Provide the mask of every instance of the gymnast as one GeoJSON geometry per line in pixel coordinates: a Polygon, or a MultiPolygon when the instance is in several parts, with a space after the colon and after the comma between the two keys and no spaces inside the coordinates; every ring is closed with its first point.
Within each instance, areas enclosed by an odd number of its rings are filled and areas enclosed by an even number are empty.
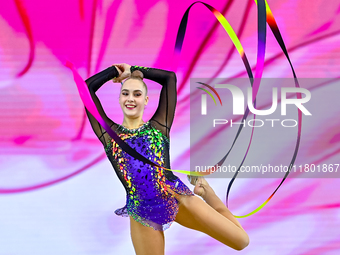
{"type": "MultiPolygon", "coordinates": [[[[109,135],[89,111],[85,108],[93,130],[104,147],[107,156],[126,191],[126,205],[114,211],[116,215],[130,218],[130,228],[132,242],[137,255],[151,254],[153,255],[164,254],[165,247],[164,232],[174,221],[185,227],[202,232],[236,250],[241,250],[248,246],[249,238],[246,232],[238,221],[215,193],[204,177],[188,176],[189,182],[195,186],[193,192],[171,171],[152,166],[132,157],[122,149],[109,135]],[[198,198],[195,194],[203,198],[198,198]]],[[[128,65],[124,63],[113,65],[87,79],[86,83],[92,98],[100,114],[121,139],[128,144],[140,154],[161,166],[170,169],[169,147],[170,143],[170,131],[174,117],[177,99],[176,76],[174,72],[159,69],[128,65]],[[107,117],[95,92],[110,79],[115,83],[122,83],[120,90],[119,101],[124,117],[122,124],[115,123],[107,117]],[[148,89],[143,79],[147,79],[157,82],[162,86],[157,109],[151,119],[145,122],[143,120],[144,107],[148,104],[149,98],[147,94],[148,89]]]]}

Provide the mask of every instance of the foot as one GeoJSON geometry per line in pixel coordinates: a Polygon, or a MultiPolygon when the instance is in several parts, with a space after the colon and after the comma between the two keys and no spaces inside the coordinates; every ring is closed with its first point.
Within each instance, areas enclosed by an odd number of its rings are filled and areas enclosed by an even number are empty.
{"type": "Polygon", "coordinates": [[[197,180],[194,190],[194,193],[199,196],[201,196],[204,200],[208,193],[214,192],[213,190],[205,179],[204,177],[198,177],[197,180]]]}
{"type": "Polygon", "coordinates": [[[198,179],[198,176],[187,175],[187,177],[190,183],[195,186],[198,179]]]}

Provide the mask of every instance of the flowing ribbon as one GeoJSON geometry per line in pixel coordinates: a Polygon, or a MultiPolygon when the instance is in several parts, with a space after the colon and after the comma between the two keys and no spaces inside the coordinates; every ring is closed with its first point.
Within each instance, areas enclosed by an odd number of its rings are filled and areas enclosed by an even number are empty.
{"type": "MultiPolygon", "coordinates": [[[[295,71],[292,64],[290,59],[288,53],[277,24],[268,3],[264,0],[265,4],[266,14],[266,20],[273,33],[274,36],[285,55],[289,63],[294,77],[295,87],[300,88],[295,71]]],[[[266,200],[259,206],[254,210],[247,214],[242,216],[234,216],[237,218],[244,218],[249,216],[257,212],[265,206],[271,199],[289,175],[290,171],[293,166],[296,159],[300,143],[301,136],[302,120],[302,113],[300,109],[298,109],[298,131],[296,143],[293,155],[287,171],[284,177],[280,183],[274,191],[267,200],[266,200]]],[[[228,185],[227,198],[228,200],[228,194],[232,185],[228,185]]],[[[263,0],[259,1],[254,0],[256,4],[260,5],[263,0]]],[[[301,93],[296,93],[298,99],[301,99],[301,93]]],[[[262,63],[262,70],[260,70],[262,73],[264,63],[262,63]]],[[[258,66],[257,65],[256,71],[258,71],[258,66]]],[[[260,36],[260,30],[259,32],[259,38],[260,36]]],[[[260,37],[259,39],[259,45],[260,43],[260,37]]],[[[234,176],[232,180],[233,181],[235,176],[234,176]]],[[[254,90],[253,95],[254,97],[254,90]]]]}
{"type": "MultiPolygon", "coordinates": [[[[255,108],[256,106],[256,96],[259,89],[260,83],[260,79],[262,75],[264,66],[265,49],[266,35],[266,11],[265,4],[263,0],[261,0],[258,6],[258,46],[257,63],[256,68],[255,81],[253,78],[253,74],[251,70],[250,65],[242,45],[239,39],[229,23],[221,13],[211,6],[202,2],[198,1],[192,4],[188,9],[184,15],[182,19],[177,37],[175,49],[175,61],[173,64],[173,69],[175,69],[175,65],[177,65],[178,57],[180,54],[183,42],[187,24],[189,10],[193,5],[197,3],[201,3],[207,7],[215,16],[223,27],[229,36],[240,55],[248,74],[252,88],[252,97],[255,108]]],[[[224,162],[233,148],[243,128],[241,124],[229,150],[223,158],[216,164],[212,167],[207,170],[208,173],[213,173],[217,167],[221,166],[224,162]]],[[[228,195],[232,185],[248,153],[251,143],[254,131],[254,127],[253,126],[251,137],[245,154],[241,163],[231,181],[228,186],[227,196],[226,201],[228,205],[228,195]]],[[[246,120],[250,111],[248,106],[243,116],[242,121],[246,120]]],[[[207,84],[201,83],[200,84],[207,86],[207,84]]]]}
{"type": "MultiPolygon", "coordinates": [[[[295,71],[292,64],[290,59],[288,53],[277,24],[270,8],[267,2],[265,0],[266,8],[266,14],[267,18],[266,19],[268,24],[272,31],[274,36],[286,57],[289,63],[294,77],[295,85],[298,88],[300,88],[295,71]]],[[[293,166],[296,159],[300,143],[301,136],[302,120],[302,113],[300,109],[298,111],[298,132],[296,144],[292,158],[286,174],[272,194],[270,195],[268,199],[264,201],[261,205],[251,212],[245,215],[241,216],[236,216],[234,217],[241,218],[247,217],[257,212],[261,209],[267,204],[277,191],[289,175],[290,171],[293,166]]],[[[300,93],[296,93],[298,99],[302,98],[300,93]]],[[[230,189],[231,185],[228,188],[228,194],[230,189]]],[[[254,1],[258,4],[256,0],[254,1]]]]}
{"type": "MultiPolygon", "coordinates": [[[[274,35],[290,64],[295,80],[295,86],[299,87],[298,81],[280,32],[268,4],[265,0],[254,1],[258,4],[258,51],[255,77],[254,81],[250,65],[240,41],[229,23],[221,13],[211,6],[205,3],[199,1],[195,2],[188,8],[183,17],[178,32],[175,47],[173,66],[173,70],[177,69],[178,60],[182,47],[188,20],[189,11],[194,4],[201,3],[207,7],[215,16],[226,31],[239,53],[244,64],[253,89],[252,98],[256,107],[256,96],[259,88],[264,66],[265,47],[266,37],[266,22],[268,23],[274,35]]],[[[241,125],[228,152],[216,165],[205,172],[195,172],[183,170],[178,170],[168,169],[158,165],[141,155],[127,144],[112,130],[99,113],[91,97],[86,84],[77,72],[71,63],[67,61],[66,66],[72,70],[81,98],[85,106],[88,110],[97,120],[122,149],[130,155],[143,162],[156,167],[171,171],[182,173],[189,175],[202,176],[210,174],[214,172],[218,166],[221,166],[229,154],[235,143],[242,129],[241,125]]],[[[287,177],[296,158],[300,140],[302,115],[301,111],[298,111],[298,135],[294,154],[288,171],[279,185],[268,199],[253,211],[246,215],[234,217],[240,218],[249,216],[260,210],[270,200],[287,177]]],[[[229,184],[227,194],[227,202],[228,196],[231,186],[237,175],[249,150],[251,142],[252,135],[245,156],[233,178],[229,184]]],[[[242,120],[246,119],[249,113],[248,106],[242,120]]],[[[297,97],[301,99],[301,94],[297,92],[297,97]]],[[[207,84],[202,84],[208,86],[207,84]]]]}
{"type": "MultiPolygon", "coordinates": [[[[247,71],[252,87],[252,100],[256,108],[256,97],[259,87],[264,67],[265,48],[266,36],[266,22],[268,23],[277,41],[284,53],[291,67],[295,81],[295,86],[300,87],[293,67],[278,27],[268,3],[264,0],[259,0],[258,2],[254,0],[258,7],[258,49],[255,79],[254,82],[251,69],[245,53],[241,44],[234,31],[228,22],[221,13],[211,6],[202,2],[198,1],[194,3],[188,8],[183,17],[179,29],[175,46],[175,50],[173,66],[173,70],[176,70],[177,65],[184,39],[188,18],[190,8],[197,3],[201,3],[207,7],[215,16],[217,18],[228,34],[239,53],[247,71]]],[[[234,216],[240,218],[247,217],[257,212],[266,205],[286,179],[295,161],[300,143],[302,119],[302,113],[299,109],[298,114],[298,134],[294,153],[287,172],[281,182],[268,199],[257,208],[248,214],[241,216],[234,216]]],[[[226,198],[226,202],[228,205],[228,195],[232,185],[242,165],[249,150],[253,135],[254,129],[253,127],[249,144],[245,155],[240,165],[228,186],[226,198]]],[[[215,166],[208,170],[209,173],[212,173],[216,167],[221,165],[225,160],[231,151],[242,129],[241,125],[228,152],[215,166]]],[[[247,117],[249,113],[249,109],[248,106],[242,120],[243,122],[247,117]]],[[[297,98],[301,99],[301,94],[297,92],[297,98]]]]}
{"type": "MultiPolygon", "coordinates": [[[[187,24],[190,9],[197,3],[201,3],[211,11],[223,27],[229,36],[240,55],[248,74],[250,81],[252,87],[254,81],[253,74],[248,60],[243,47],[239,39],[230,24],[222,14],[217,10],[213,7],[207,4],[200,1],[197,1],[189,6],[182,19],[179,28],[176,40],[172,70],[176,72],[178,61],[180,55],[184,40],[187,24]]],[[[240,126],[235,137],[231,147],[225,156],[216,164],[210,168],[205,171],[209,174],[214,173],[216,169],[222,165],[231,151],[239,136],[242,130],[242,126],[240,126]]],[[[259,48],[264,49],[260,51],[264,53],[257,56],[263,58],[263,60],[259,61],[260,63],[264,63],[264,55],[265,29],[265,24],[264,27],[264,36],[261,37],[262,41],[261,40],[262,44],[259,44],[259,48]]],[[[242,120],[246,119],[249,113],[248,106],[242,120]]],[[[254,85],[258,87],[255,90],[257,94],[259,85],[259,81],[254,85]]],[[[265,10],[263,13],[258,13],[259,18],[260,17],[266,14],[265,10]]],[[[204,83],[199,83],[210,88],[212,87],[204,83]]],[[[244,158],[247,156],[248,149],[244,158]]],[[[256,99],[256,93],[254,97],[256,99]]],[[[263,64],[262,65],[262,69],[263,71],[263,64]]],[[[251,143],[250,140],[249,147],[251,143]]],[[[262,75],[262,71],[260,72],[262,75]]]]}

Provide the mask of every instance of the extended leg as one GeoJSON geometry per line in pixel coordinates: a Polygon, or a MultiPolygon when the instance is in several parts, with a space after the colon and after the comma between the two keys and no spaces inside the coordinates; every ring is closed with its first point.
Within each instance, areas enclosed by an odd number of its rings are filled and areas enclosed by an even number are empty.
{"type": "Polygon", "coordinates": [[[194,193],[202,197],[207,203],[208,204],[218,212],[238,226],[243,229],[241,225],[238,221],[224,204],[221,200],[215,193],[214,191],[208,183],[203,177],[199,177],[196,184],[194,189],[194,193]]]}
{"type": "MultiPolygon", "coordinates": [[[[211,191],[208,187],[201,196],[206,199],[207,203],[206,203],[196,196],[189,196],[181,195],[177,198],[179,202],[179,211],[176,217],[176,222],[184,226],[207,234],[217,240],[230,247],[237,250],[243,250],[249,243],[249,237],[240,224],[223,203],[215,194],[211,188],[211,191]],[[212,207],[214,205],[216,209],[212,207]],[[208,204],[209,201],[211,205],[208,204]]],[[[199,193],[198,189],[194,190],[199,193]]]]}
{"type": "Polygon", "coordinates": [[[155,230],[149,227],[147,227],[136,221],[130,216],[130,226],[131,236],[136,255],[164,255],[165,245],[164,235],[163,231],[155,230]]]}

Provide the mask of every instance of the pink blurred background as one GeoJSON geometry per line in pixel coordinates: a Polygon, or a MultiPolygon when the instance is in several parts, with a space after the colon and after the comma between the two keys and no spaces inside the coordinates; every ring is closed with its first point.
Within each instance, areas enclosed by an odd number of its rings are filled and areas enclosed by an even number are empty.
{"type": "MultiPolygon", "coordinates": [[[[106,157],[101,144],[95,136],[84,114],[84,109],[71,73],[63,64],[67,60],[71,61],[85,79],[115,63],[120,63],[170,69],[178,26],[185,11],[193,1],[85,0],[72,1],[10,0],[0,2],[0,161],[0,255],[47,254],[134,254],[129,229],[129,220],[115,215],[113,211],[125,204],[125,192],[106,157]]],[[[241,254],[340,254],[340,204],[339,199],[340,179],[319,179],[289,178],[265,207],[260,212],[239,221],[250,235],[250,244],[241,254]]],[[[189,82],[191,78],[246,76],[242,61],[222,26],[217,25],[215,17],[202,4],[196,4],[190,13],[187,31],[177,72],[179,93],[175,120],[172,128],[171,159],[173,169],[189,169],[189,82]]],[[[297,75],[301,78],[339,78],[340,60],[340,1],[269,0],[268,3],[278,24],[297,75]]],[[[301,163],[339,163],[340,139],[338,97],[340,90],[336,83],[314,88],[311,93],[323,99],[315,110],[333,109],[322,115],[322,125],[316,127],[304,121],[300,151],[297,161],[301,163]]],[[[255,2],[246,0],[230,1],[205,1],[224,14],[238,35],[252,66],[256,65],[257,35],[257,11],[255,2]]],[[[166,254],[240,254],[228,247],[201,233],[186,229],[175,223],[166,232],[166,254]]],[[[244,215],[258,207],[275,189],[281,179],[240,179],[236,180],[230,195],[229,208],[235,215],[244,215]]],[[[289,65],[274,37],[268,28],[266,51],[266,62],[263,77],[280,78],[292,77],[289,65]]],[[[123,121],[118,102],[119,85],[109,82],[97,92],[108,116],[119,124],[123,121]]],[[[252,157],[263,155],[278,157],[293,150],[283,146],[267,146],[258,151],[252,151],[252,157]]],[[[160,85],[148,82],[151,102],[146,110],[144,121],[150,118],[157,105],[160,85]]],[[[229,179],[208,179],[223,202],[229,179]]],[[[184,174],[176,174],[190,187],[184,174]]],[[[293,135],[286,144],[293,144],[297,138],[293,135]]]]}

